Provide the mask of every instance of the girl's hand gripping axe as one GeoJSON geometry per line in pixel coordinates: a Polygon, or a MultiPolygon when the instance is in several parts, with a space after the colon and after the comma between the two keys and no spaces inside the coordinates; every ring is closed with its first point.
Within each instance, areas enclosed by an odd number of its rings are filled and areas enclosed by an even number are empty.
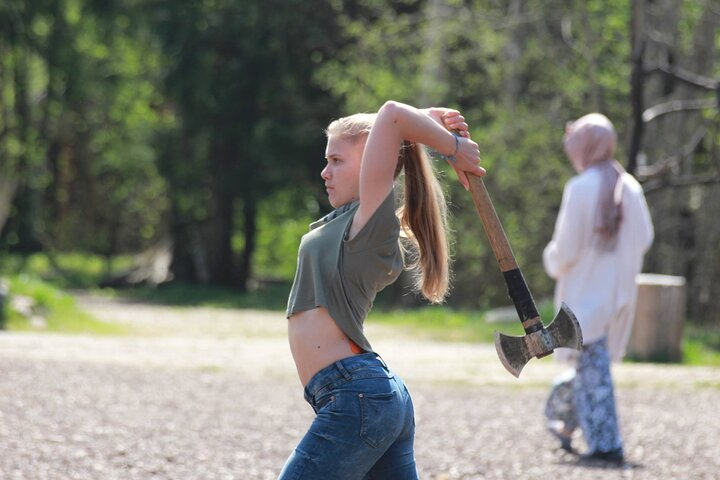
{"type": "Polygon", "coordinates": [[[581,328],[575,316],[568,306],[563,303],[557,315],[546,329],[543,324],[524,278],[516,262],[509,243],[481,177],[473,175],[467,175],[473,200],[480,216],[492,249],[505,279],[509,296],[514,304],[526,334],[520,337],[510,336],[495,332],[495,346],[501,362],[509,372],[518,378],[525,364],[533,357],[541,358],[550,354],[557,348],[562,347],[580,350],[583,344],[581,328]]]}

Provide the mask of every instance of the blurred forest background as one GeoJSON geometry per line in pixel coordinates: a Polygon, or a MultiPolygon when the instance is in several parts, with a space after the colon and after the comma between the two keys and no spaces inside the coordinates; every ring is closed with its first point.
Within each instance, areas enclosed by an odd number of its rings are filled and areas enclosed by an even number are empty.
{"type": "MultiPolygon", "coordinates": [[[[168,283],[218,285],[256,294],[273,285],[286,291],[294,273],[297,245],[309,222],[329,210],[319,174],[324,165],[324,128],[331,119],[358,111],[375,111],[387,98],[422,106],[451,106],[464,111],[488,172],[486,182],[519,263],[536,298],[549,298],[554,284],[542,271],[541,252],[551,236],[565,181],[574,174],[561,149],[565,122],[595,110],[613,119],[619,134],[618,160],[642,182],[655,222],[656,240],[646,259],[644,271],[688,278],[688,316],[696,325],[720,325],[720,65],[720,3],[707,0],[0,0],[0,274],[30,270],[30,259],[43,256],[53,277],[67,287],[155,285],[168,283]],[[102,268],[90,285],[72,279],[74,264],[101,260],[102,268]]],[[[508,305],[504,285],[471,200],[443,162],[439,162],[452,203],[455,269],[451,307],[479,309],[508,305]]],[[[388,304],[409,306],[418,303],[401,284],[383,295],[388,304]]]]}

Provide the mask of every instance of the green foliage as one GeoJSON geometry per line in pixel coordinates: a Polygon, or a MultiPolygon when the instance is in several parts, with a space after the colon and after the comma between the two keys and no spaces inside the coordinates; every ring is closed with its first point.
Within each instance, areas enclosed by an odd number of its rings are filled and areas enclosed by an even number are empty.
{"type": "MultiPolygon", "coordinates": [[[[297,265],[297,252],[301,236],[307,233],[309,224],[321,216],[320,210],[316,200],[312,198],[303,198],[300,193],[294,194],[286,190],[277,192],[265,202],[260,205],[258,219],[258,228],[257,251],[254,258],[256,277],[264,279],[292,279],[297,265]],[[298,211],[298,201],[305,204],[302,210],[298,211]]],[[[244,240],[241,236],[236,235],[236,241],[240,242],[244,240]]]]}
{"type": "Polygon", "coordinates": [[[685,329],[682,347],[683,363],[691,365],[707,365],[720,366],[720,328],[707,326],[702,328],[688,325],[685,329]]]}
{"type": "Polygon", "coordinates": [[[132,256],[104,257],[90,253],[72,252],[66,252],[51,257],[43,252],[29,255],[10,255],[0,256],[0,274],[23,276],[51,283],[55,288],[72,289],[90,289],[96,287],[107,276],[130,267],[132,263],[132,256]]]}
{"type": "Polygon", "coordinates": [[[415,2],[368,1],[359,3],[356,10],[347,9],[339,2],[335,2],[335,13],[349,43],[349,48],[341,49],[336,56],[319,65],[315,75],[320,84],[344,100],[345,113],[375,111],[388,99],[411,102],[419,92],[421,78],[420,74],[424,48],[422,34],[419,30],[424,18],[418,14],[420,2],[415,2]]]}
{"type": "Polygon", "coordinates": [[[157,239],[162,232],[162,219],[168,207],[164,184],[157,171],[152,143],[158,130],[168,121],[168,115],[154,107],[158,102],[161,54],[148,29],[140,27],[132,11],[116,12],[111,8],[95,10],[93,2],[56,0],[44,2],[10,2],[6,18],[9,25],[3,32],[22,31],[24,35],[9,35],[3,45],[2,68],[4,89],[0,101],[0,132],[0,149],[6,174],[16,176],[21,185],[5,231],[4,242],[13,248],[24,250],[40,247],[58,249],[79,249],[105,254],[114,254],[141,249],[157,239]]]}

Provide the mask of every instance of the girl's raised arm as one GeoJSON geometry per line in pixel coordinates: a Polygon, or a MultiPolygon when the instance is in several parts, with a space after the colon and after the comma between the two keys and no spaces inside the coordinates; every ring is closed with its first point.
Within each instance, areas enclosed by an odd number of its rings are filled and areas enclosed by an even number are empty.
{"type": "Polygon", "coordinates": [[[422,110],[398,102],[388,101],[381,107],[368,137],[362,159],[360,173],[360,204],[350,231],[351,238],[359,232],[393,188],[394,175],[401,146],[404,140],[429,146],[444,155],[454,157],[453,166],[461,182],[467,188],[466,173],[482,176],[486,172],[479,164],[480,159],[478,145],[470,139],[467,130],[467,125],[457,111],[446,109],[430,109],[422,110]],[[456,129],[461,133],[454,135],[448,128],[456,129]]]}

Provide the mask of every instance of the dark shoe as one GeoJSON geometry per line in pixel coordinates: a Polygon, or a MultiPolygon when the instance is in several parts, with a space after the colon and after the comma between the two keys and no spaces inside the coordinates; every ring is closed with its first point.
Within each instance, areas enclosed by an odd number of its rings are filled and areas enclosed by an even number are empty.
{"type": "Polygon", "coordinates": [[[621,465],[624,463],[624,456],[622,448],[606,452],[598,451],[584,454],[580,455],[580,460],[588,462],[599,461],[621,465]]]}
{"type": "Polygon", "coordinates": [[[565,451],[569,453],[575,453],[575,452],[571,444],[572,440],[570,436],[565,435],[553,428],[548,429],[560,442],[560,448],[565,451]]]}

